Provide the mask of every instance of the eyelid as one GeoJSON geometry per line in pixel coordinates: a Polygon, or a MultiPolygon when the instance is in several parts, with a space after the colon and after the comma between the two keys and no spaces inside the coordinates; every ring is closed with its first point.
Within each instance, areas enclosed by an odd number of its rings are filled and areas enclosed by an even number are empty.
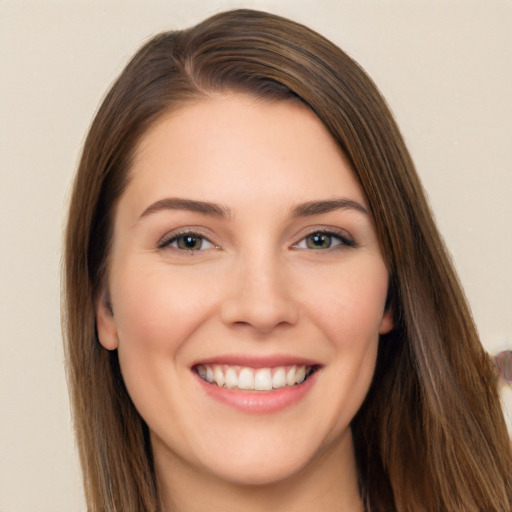
{"type": "Polygon", "coordinates": [[[326,249],[317,249],[325,251],[337,249],[341,247],[356,247],[356,243],[352,236],[345,230],[340,228],[322,226],[308,229],[306,233],[301,234],[300,238],[290,247],[293,249],[315,250],[313,249],[299,247],[299,244],[304,241],[310,236],[316,234],[321,234],[330,236],[338,239],[341,243],[326,249]]]}
{"type": "Polygon", "coordinates": [[[205,235],[200,228],[191,227],[189,228],[183,228],[177,229],[167,233],[162,237],[161,237],[157,243],[157,248],[160,249],[172,248],[178,251],[183,252],[198,252],[203,251],[209,249],[220,249],[220,246],[216,244],[212,241],[210,237],[205,235]],[[192,235],[202,239],[204,241],[208,242],[212,246],[204,249],[202,248],[197,250],[189,249],[191,250],[182,249],[170,245],[177,240],[180,236],[184,236],[186,235],[192,235]]]}

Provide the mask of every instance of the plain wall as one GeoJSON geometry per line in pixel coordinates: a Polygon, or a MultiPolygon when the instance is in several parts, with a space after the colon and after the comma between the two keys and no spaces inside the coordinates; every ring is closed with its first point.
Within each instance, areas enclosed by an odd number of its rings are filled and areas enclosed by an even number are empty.
{"type": "MultiPolygon", "coordinates": [[[[59,315],[60,248],[65,204],[85,133],[104,92],[137,47],[156,31],[187,27],[205,17],[226,8],[249,7],[267,10],[299,20],[329,37],[360,62],[378,84],[395,113],[427,191],[441,231],[452,254],[485,346],[490,353],[512,346],[512,159],[510,155],[512,131],[512,0],[353,0],[211,1],[145,0],[90,1],[82,0],[4,1],[0,2],[0,228],[0,511],[5,512],[65,512],[85,510],[77,457],[73,439],[65,379],[59,315]]],[[[512,389],[506,387],[502,394],[509,420],[512,413],[512,389]]]]}

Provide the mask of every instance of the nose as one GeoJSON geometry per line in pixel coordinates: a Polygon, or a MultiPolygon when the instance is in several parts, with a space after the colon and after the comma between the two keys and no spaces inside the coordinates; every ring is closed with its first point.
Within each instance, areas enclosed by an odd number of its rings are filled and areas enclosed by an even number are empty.
{"type": "Polygon", "coordinates": [[[297,322],[299,314],[298,304],[293,296],[293,282],[283,264],[279,263],[278,258],[260,257],[240,258],[228,276],[227,291],[221,309],[222,320],[228,326],[244,326],[251,329],[260,334],[268,334],[278,327],[291,326],[297,322]]]}

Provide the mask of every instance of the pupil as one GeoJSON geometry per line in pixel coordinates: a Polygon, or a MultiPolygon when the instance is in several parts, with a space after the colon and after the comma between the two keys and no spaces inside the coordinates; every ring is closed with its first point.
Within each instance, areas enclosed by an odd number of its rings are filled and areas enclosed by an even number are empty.
{"type": "Polygon", "coordinates": [[[187,235],[182,238],[182,242],[183,246],[187,249],[197,249],[201,246],[200,241],[197,237],[191,235],[187,235]]]}
{"type": "Polygon", "coordinates": [[[311,245],[317,248],[328,248],[330,245],[330,237],[320,233],[316,234],[315,234],[310,237],[311,245]]]}

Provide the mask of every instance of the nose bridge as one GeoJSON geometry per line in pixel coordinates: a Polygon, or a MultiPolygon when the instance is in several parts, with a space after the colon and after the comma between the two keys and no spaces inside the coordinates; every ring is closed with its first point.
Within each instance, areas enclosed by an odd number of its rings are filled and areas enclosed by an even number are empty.
{"type": "Polygon", "coordinates": [[[279,325],[292,324],[296,323],[298,311],[291,290],[290,276],[283,258],[270,248],[260,249],[246,254],[240,254],[234,263],[230,273],[228,291],[221,309],[224,322],[230,324],[242,324],[249,325],[261,332],[268,332],[279,325]]]}

